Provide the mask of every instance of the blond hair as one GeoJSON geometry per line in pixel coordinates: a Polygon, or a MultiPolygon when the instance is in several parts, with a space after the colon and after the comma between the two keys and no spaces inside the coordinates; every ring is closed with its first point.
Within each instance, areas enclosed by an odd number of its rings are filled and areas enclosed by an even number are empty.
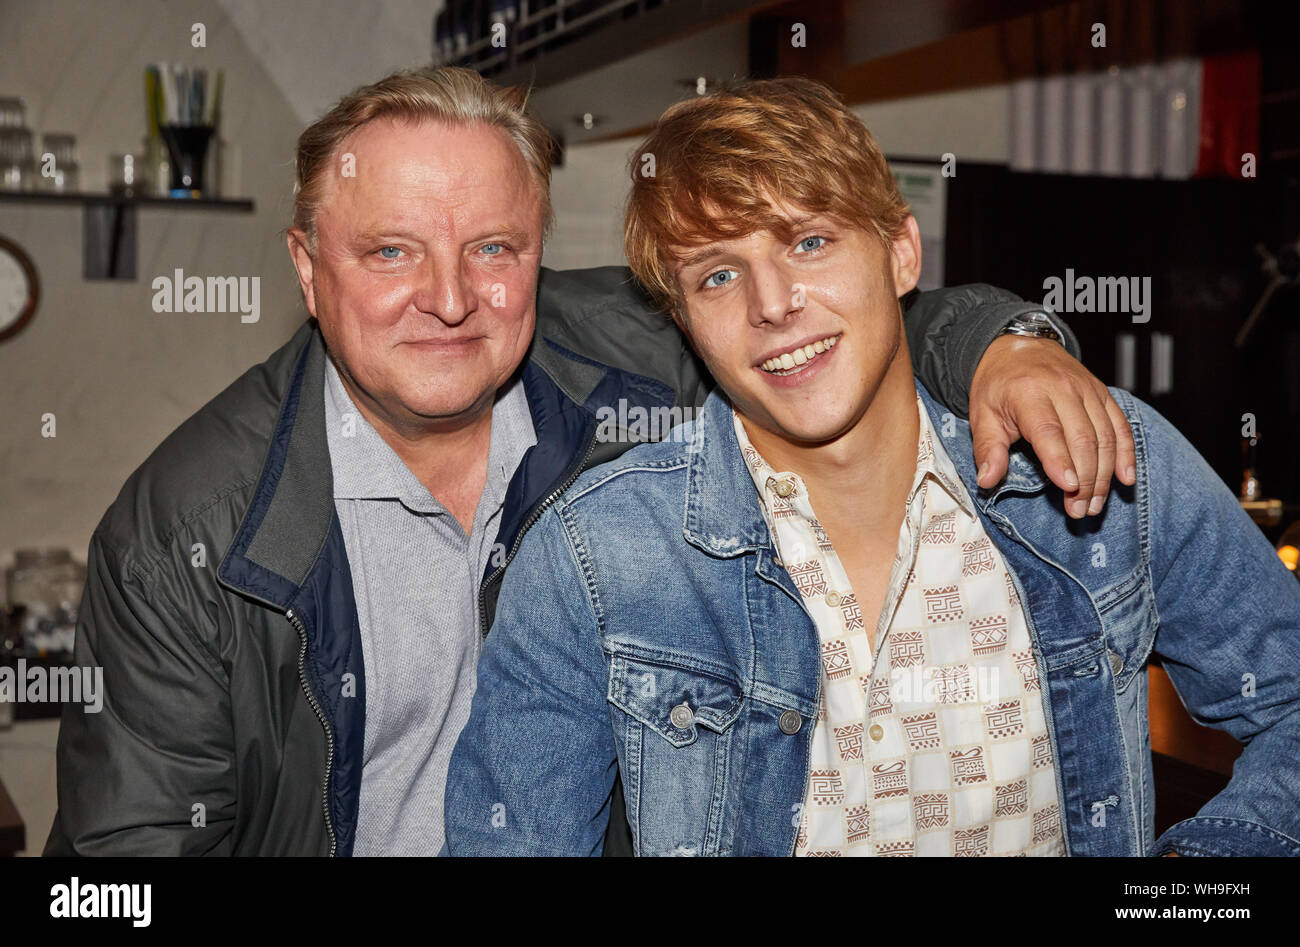
{"type": "Polygon", "coordinates": [[[385,118],[409,122],[434,121],[460,126],[481,123],[504,130],[517,147],[541,196],[544,236],[552,230],[553,214],[549,193],[551,166],[556,143],[544,125],[527,111],[527,89],[493,86],[472,70],[455,66],[395,73],[351,92],[298,136],[293,225],[306,233],[312,253],[316,244],[316,218],[323,195],[327,167],[333,163],[336,150],[350,134],[370,121],[385,118]]]}
{"type": "Polygon", "coordinates": [[[631,270],[662,306],[680,310],[683,295],[674,274],[683,246],[741,237],[765,229],[785,240],[794,239],[787,221],[772,210],[769,199],[783,199],[812,214],[822,213],[874,234],[889,248],[910,213],[883,154],[866,127],[827,86],[803,77],[744,81],[714,93],[680,102],[666,111],[629,163],[633,185],[625,208],[624,250],[631,270]]]}

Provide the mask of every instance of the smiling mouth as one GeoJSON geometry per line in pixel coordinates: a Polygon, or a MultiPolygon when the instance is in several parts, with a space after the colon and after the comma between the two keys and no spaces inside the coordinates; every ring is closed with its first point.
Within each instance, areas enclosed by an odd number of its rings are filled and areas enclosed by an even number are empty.
{"type": "Polygon", "coordinates": [[[768,359],[758,366],[764,372],[780,376],[797,374],[805,370],[809,364],[834,347],[840,338],[839,334],[796,348],[768,359]]]}

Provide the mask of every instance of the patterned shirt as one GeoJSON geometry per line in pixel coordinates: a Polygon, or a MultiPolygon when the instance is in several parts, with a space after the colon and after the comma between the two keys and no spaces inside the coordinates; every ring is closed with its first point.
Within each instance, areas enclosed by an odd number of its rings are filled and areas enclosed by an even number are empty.
{"type": "Polygon", "coordinates": [[[774,471],[751,444],[739,418],[733,416],[736,433],[779,555],[817,629],[822,655],[821,701],[814,729],[810,776],[796,844],[796,855],[958,856],[963,855],[1061,855],[1065,853],[1053,757],[1043,711],[1041,686],[1021,601],[1003,559],[990,540],[918,397],[920,428],[917,461],[883,609],[878,617],[862,615],[841,563],[815,513],[805,485],[796,473],[774,471]],[[875,620],[875,653],[871,651],[865,620],[875,620]]]}

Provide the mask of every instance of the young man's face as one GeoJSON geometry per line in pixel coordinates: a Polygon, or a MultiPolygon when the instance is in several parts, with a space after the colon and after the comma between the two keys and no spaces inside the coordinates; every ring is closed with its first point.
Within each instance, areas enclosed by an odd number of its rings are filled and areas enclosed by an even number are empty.
{"type": "Polygon", "coordinates": [[[792,443],[810,446],[834,440],[853,428],[869,407],[887,370],[899,354],[903,331],[898,298],[915,287],[920,271],[920,243],[915,221],[910,217],[889,251],[873,233],[778,204],[775,209],[793,223],[793,241],[783,242],[767,230],[701,247],[676,247],[684,261],[676,273],[685,300],[679,323],[741,417],[792,443]]]}
{"type": "Polygon", "coordinates": [[[318,320],[326,342],[351,382],[372,399],[387,418],[400,424],[456,426],[490,409],[496,390],[510,378],[526,354],[535,326],[535,293],[542,249],[542,198],[518,150],[504,131],[484,125],[450,126],[430,122],[400,123],[384,119],[365,124],[342,144],[339,152],[353,155],[355,174],[331,173],[317,215],[317,252],[308,255],[305,236],[295,230],[289,241],[310,310],[318,320]]]}

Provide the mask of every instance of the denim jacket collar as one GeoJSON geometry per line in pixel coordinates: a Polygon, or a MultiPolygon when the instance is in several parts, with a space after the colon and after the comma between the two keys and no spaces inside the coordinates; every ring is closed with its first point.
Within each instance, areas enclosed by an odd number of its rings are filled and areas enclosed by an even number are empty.
{"type": "Polygon", "coordinates": [[[730,406],[720,389],[715,389],[708,397],[697,418],[687,450],[686,504],[683,528],[687,541],[711,555],[728,557],[769,547],[771,539],[749,471],[746,467],[735,434],[730,406]]]}
{"type": "Polygon", "coordinates": [[[969,421],[950,417],[951,412],[934,398],[920,381],[916,379],[916,389],[931,419],[935,432],[940,436],[945,450],[981,512],[986,512],[1004,493],[1013,492],[1031,495],[1043,489],[1048,483],[1036,458],[1026,447],[1023,441],[1013,446],[1009,453],[1008,471],[1002,481],[990,490],[981,489],[976,482],[977,474],[969,421]]]}
{"type": "MultiPolygon", "coordinates": [[[[687,451],[687,495],[683,529],[687,540],[705,552],[725,558],[771,546],[771,539],[750,474],[745,465],[735,434],[730,405],[719,389],[711,393],[698,416],[687,451]]],[[[1024,449],[1011,449],[1007,476],[991,491],[982,490],[976,483],[976,472],[969,422],[955,418],[916,380],[916,388],[936,433],[979,509],[984,512],[1006,492],[1033,494],[1043,489],[1047,482],[1036,459],[1024,449]]]]}

